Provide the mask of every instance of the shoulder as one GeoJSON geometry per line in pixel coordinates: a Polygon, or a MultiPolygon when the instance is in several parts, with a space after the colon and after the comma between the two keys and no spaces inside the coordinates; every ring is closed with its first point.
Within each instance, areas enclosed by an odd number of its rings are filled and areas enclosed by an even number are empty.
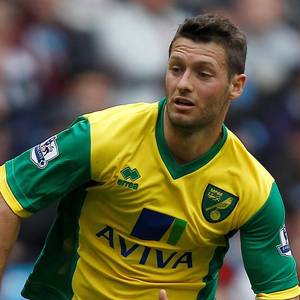
{"type": "Polygon", "coordinates": [[[117,106],[101,111],[86,115],[90,125],[91,139],[92,147],[97,147],[109,146],[112,150],[112,148],[124,147],[124,144],[127,144],[130,139],[133,142],[138,142],[139,139],[148,132],[154,130],[158,113],[158,102],[154,103],[140,103],[117,106]]]}
{"type": "Polygon", "coordinates": [[[240,200],[238,205],[239,217],[239,221],[238,228],[246,222],[263,207],[268,199],[275,181],[271,174],[266,169],[246,148],[236,135],[229,130],[228,131],[228,138],[224,148],[225,154],[226,152],[225,159],[227,160],[228,170],[228,175],[233,182],[240,200]]]}
{"type": "Polygon", "coordinates": [[[158,102],[150,103],[145,103],[141,103],[129,104],[116,106],[99,111],[84,115],[86,119],[87,118],[92,126],[97,126],[98,123],[102,125],[106,122],[111,124],[115,122],[120,122],[124,123],[128,121],[145,118],[145,117],[153,115],[158,109],[158,102]]]}
{"type": "Polygon", "coordinates": [[[91,156],[92,174],[93,178],[100,178],[105,173],[110,174],[117,165],[119,161],[126,161],[129,155],[136,152],[136,150],[146,138],[147,142],[154,136],[156,123],[158,114],[158,102],[154,103],[141,103],[117,106],[101,111],[89,114],[85,116],[88,119],[90,126],[91,156]]]}
{"type": "Polygon", "coordinates": [[[250,153],[241,141],[232,131],[228,130],[228,140],[227,145],[230,149],[231,154],[231,158],[234,159],[236,165],[240,168],[242,168],[245,173],[245,177],[247,177],[247,180],[252,180],[257,183],[258,182],[273,184],[274,179],[267,169],[250,153]]]}

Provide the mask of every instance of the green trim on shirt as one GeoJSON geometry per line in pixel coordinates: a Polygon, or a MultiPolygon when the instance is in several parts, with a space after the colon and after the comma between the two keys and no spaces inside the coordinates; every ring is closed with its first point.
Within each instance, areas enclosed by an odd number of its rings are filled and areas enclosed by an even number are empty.
{"type": "Polygon", "coordinates": [[[216,247],[215,252],[213,257],[209,264],[209,269],[208,273],[204,278],[203,280],[206,284],[204,288],[200,290],[199,294],[198,295],[197,300],[215,300],[216,293],[218,282],[218,273],[220,269],[223,264],[224,257],[229,248],[229,244],[227,239],[227,246],[223,247],[216,247]]]}
{"type": "Polygon", "coordinates": [[[34,213],[49,205],[53,202],[58,201],[73,190],[90,180],[91,175],[90,148],[90,126],[88,120],[83,117],[79,117],[71,127],[63,131],[57,135],[55,141],[58,155],[54,158],[49,160],[44,168],[39,167],[32,157],[32,153],[38,146],[32,148],[6,163],[7,173],[7,181],[10,188],[15,197],[23,208],[29,212],[34,213]]]}
{"type": "Polygon", "coordinates": [[[280,233],[283,230],[285,221],[285,213],[282,199],[276,183],[274,181],[269,196],[262,208],[245,224],[240,228],[241,236],[241,241],[242,253],[245,267],[251,283],[254,293],[270,293],[278,291],[282,291],[293,287],[298,284],[296,265],[294,258],[290,255],[286,255],[279,250],[284,241],[280,237],[280,233]]]}
{"type": "Polygon", "coordinates": [[[77,252],[79,241],[79,220],[83,204],[87,193],[84,188],[75,191],[62,200],[58,208],[58,215],[56,220],[48,234],[44,247],[34,267],[33,271],[29,277],[21,293],[25,298],[33,300],[71,300],[73,296],[72,281],[76,266],[79,256],[77,252]]]}
{"type": "Polygon", "coordinates": [[[156,136],[157,144],[159,151],[161,157],[164,163],[167,168],[173,179],[179,178],[195,171],[202,167],[211,161],[219,152],[225,143],[227,139],[228,132],[224,124],[222,127],[222,138],[219,142],[212,146],[212,148],[198,158],[188,163],[182,164],[177,163],[174,157],[170,151],[167,145],[164,134],[164,113],[166,102],[166,97],[159,102],[158,107],[158,117],[156,127],[156,136]]]}

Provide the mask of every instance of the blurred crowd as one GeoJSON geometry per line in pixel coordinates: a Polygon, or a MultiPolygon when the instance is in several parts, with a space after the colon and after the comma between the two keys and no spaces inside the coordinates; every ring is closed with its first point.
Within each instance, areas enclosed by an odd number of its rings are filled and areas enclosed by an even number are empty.
{"type": "MultiPolygon", "coordinates": [[[[184,18],[203,12],[218,12],[231,18],[248,35],[248,57],[246,69],[248,80],[244,95],[233,104],[225,124],[240,137],[249,149],[275,177],[280,187],[287,209],[287,225],[295,256],[300,266],[300,79],[300,2],[296,0],[0,0],[0,164],[66,127],[79,115],[119,104],[143,101],[156,101],[164,96],[164,77],[168,55],[168,46],[178,26],[184,18]]],[[[50,223],[55,213],[55,206],[25,221],[22,226],[20,236],[11,260],[11,264],[30,262],[34,260],[40,250],[50,223]]],[[[242,269],[238,239],[234,237],[229,256],[220,276],[220,300],[254,299],[242,269]]]]}

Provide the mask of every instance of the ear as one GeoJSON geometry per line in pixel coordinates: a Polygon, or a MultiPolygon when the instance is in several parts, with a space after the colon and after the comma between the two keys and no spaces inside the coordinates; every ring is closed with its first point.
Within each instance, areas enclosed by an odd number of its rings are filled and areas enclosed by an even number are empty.
{"type": "Polygon", "coordinates": [[[234,100],[242,95],[245,86],[246,80],[246,75],[244,74],[237,74],[239,75],[234,75],[231,81],[230,85],[229,94],[229,98],[230,100],[234,100]]]}

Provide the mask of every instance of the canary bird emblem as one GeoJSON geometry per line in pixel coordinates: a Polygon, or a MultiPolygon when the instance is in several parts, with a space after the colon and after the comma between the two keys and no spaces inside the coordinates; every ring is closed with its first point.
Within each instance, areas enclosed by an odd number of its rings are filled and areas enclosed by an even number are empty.
{"type": "Polygon", "coordinates": [[[222,221],[230,215],[234,209],[238,202],[239,198],[231,193],[230,193],[211,184],[206,187],[202,200],[202,212],[205,218],[209,222],[214,223],[222,221]]]}

